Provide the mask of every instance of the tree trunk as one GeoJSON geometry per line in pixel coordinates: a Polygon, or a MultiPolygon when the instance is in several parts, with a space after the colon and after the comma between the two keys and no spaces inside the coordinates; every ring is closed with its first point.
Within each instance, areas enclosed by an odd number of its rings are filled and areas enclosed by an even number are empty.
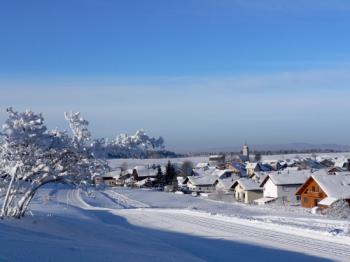
{"type": "Polygon", "coordinates": [[[57,179],[48,179],[50,180],[42,181],[41,181],[37,184],[28,190],[22,197],[18,202],[16,207],[15,208],[13,213],[12,216],[16,218],[20,218],[24,216],[27,209],[37,190],[44,185],[53,182],[57,182],[57,179]]]}
{"type": "Polygon", "coordinates": [[[1,214],[1,218],[4,218],[2,217],[7,216],[7,213],[9,205],[11,204],[12,198],[11,198],[9,202],[9,200],[12,187],[13,183],[14,179],[15,180],[17,169],[17,165],[13,170],[11,180],[8,188],[6,194],[3,206],[2,207],[1,214]]]}

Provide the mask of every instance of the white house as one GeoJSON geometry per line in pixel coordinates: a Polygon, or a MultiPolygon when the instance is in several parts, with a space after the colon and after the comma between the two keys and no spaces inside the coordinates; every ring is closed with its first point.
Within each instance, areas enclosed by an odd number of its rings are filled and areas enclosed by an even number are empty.
{"type": "Polygon", "coordinates": [[[204,193],[208,193],[213,191],[215,182],[219,179],[215,176],[211,176],[206,175],[208,176],[188,176],[186,180],[187,180],[187,184],[186,184],[189,190],[193,192],[204,193]]]}
{"type": "Polygon", "coordinates": [[[232,188],[234,192],[234,195],[237,201],[241,201],[248,204],[253,203],[253,201],[262,197],[263,195],[263,190],[259,185],[259,184],[252,180],[247,178],[241,178],[234,182],[232,188]]]}
{"type": "MultiPolygon", "coordinates": [[[[260,185],[263,189],[263,197],[268,200],[269,199],[278,199],[284,202],[291,203],[296,203],[299,199],[295,195],[295,193],[298,189],[307,179],[311,174],[310,172],[296,171],[298,172],[280,173],[274,173],[270,174],[264,179],[260,185]]],[[[255,201],[258,202],[260,201],[255,201]]]]}

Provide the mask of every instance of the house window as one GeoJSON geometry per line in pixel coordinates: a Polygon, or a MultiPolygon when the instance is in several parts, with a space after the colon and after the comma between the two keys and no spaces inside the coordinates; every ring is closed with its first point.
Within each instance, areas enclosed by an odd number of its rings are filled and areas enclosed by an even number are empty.
{"type": "Polygon", "coordinates": [[[283,191],[288,192],[289,191],[289,187],[287,186],[283,186],[282,189],[283,191]]]}
{"type": "Polygon", "coordinates": [[[312,192],[317,192],[315,190],[315,186],[312,186],[312,192]]]}
{"type": "Polygon", "coordinates": [[[297,197],[296,195],[296,200],[299,201],[300,201],[301,197],[298,195],[297,197]]]}
{"type": "Polygon", "coordinates": [[[304,203],[308,203],[309,200],[308,197],[304,197],[304,203]]]}

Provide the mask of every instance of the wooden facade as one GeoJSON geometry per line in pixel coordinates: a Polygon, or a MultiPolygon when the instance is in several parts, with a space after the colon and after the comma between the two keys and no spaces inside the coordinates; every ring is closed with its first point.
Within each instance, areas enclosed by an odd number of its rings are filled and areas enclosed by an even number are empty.
{"type": "Polygon", "coordinates": [[[299,189],[296,193],[297,196],[300,196],[300,201],[302,206],[306,208],[312,208],[319,205],[318,204],[319,202],[326,197],[327,197],[326,193],[322,190],[315,180],[311,177],[299,188],[299,189]]]}

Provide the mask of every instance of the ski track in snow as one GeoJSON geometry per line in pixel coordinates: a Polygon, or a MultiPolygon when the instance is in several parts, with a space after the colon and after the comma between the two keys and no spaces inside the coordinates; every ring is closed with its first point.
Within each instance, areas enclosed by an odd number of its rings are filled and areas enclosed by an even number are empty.
{"type": "Polygon", "coordinates": [[[71,204],[84,209],[91,210],[100,210],[112,213],[125,218],[132,224],[145,227],[184,233],[210,238],[244,242],[257,244],[263,246],[289,250],[339,261],[350,261],[350,242],[348,237],[336,238],[331,236],[323,235],[318,232],[308,232],[307,230],[288,228],[283,226],[237,218],[214,216],[208,214],[188,210],[168,209],[153,209],[148,205],[139,201],[130,198],[112,190],[106,190],[101,194],[111,199],[121,207],[119,208],[110,208],[94,206],[85,202],[79,189],[67,190],[67,197],[71,204]]]}
{"type": "Polygon", "coordinates": [[[157,227],[160,229],[166,229],[177,228],[184,232],[196,234],[202,232],[201,236],[233,240],[238,240],[246,242],[252,242],[272,247],[284,248],[284,249],[297,251],[314,255],[319,255],[333,259],[338,259],[342,261],[350,261],[350,246],[336,243],[324,240],[319,240],[286,233],[281,233],[271,229],[254,227],[232,222],[222,221],[215,218],[206,217],[201,215],[178,211],[155,211],[145,210],[133,212],[128,210],[117,213],[129,217],[129,221],[137,221],[141,225],[148,225],[157,227]],[[160,216],[162,223],[158,226],[160,216]]]}
{"type": "Polygon", "coordinates": [[[115,202],[120,205],[121,205],[125,208],[149,208],[150,206],[146,204],[136,200],[134,200],[128,197],[116,192],[112,190],[106,190],[100,193],[107,195],[110,198],[115,202]]]}

